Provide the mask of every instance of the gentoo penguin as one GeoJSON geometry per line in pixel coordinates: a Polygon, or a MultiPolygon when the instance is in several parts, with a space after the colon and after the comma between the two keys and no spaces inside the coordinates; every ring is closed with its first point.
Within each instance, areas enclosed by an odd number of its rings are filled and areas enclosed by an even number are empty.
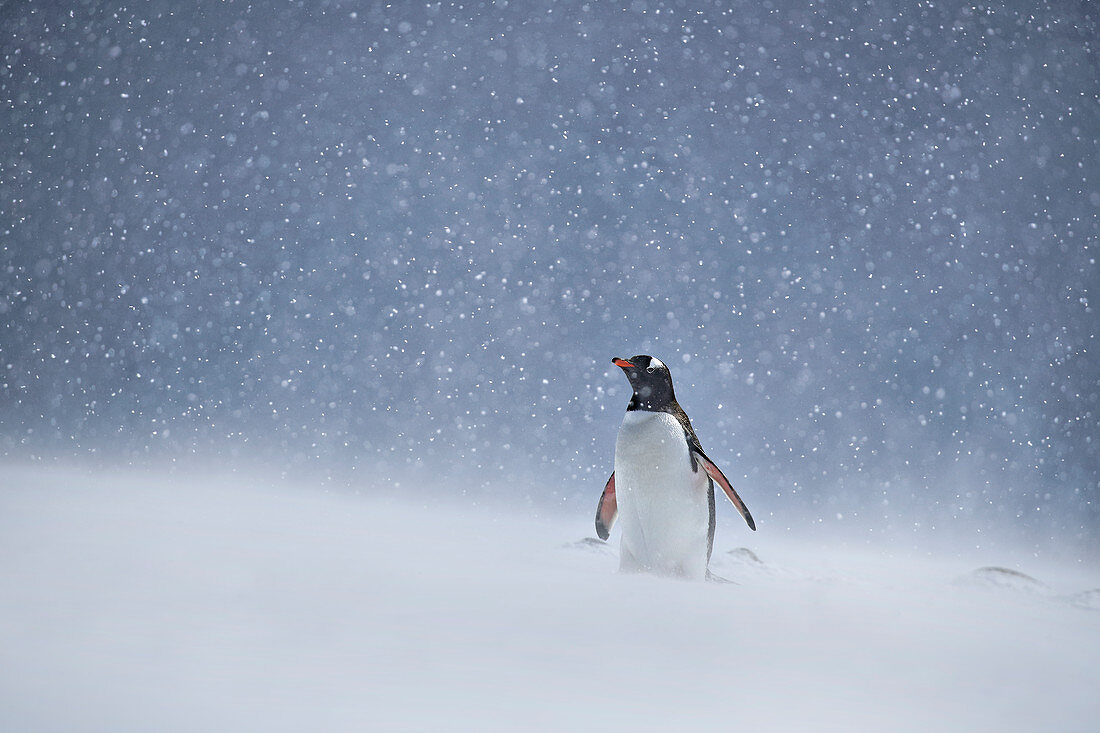
{"type": "Polygon", "coordinates": [[[617,516],[621,516],[622,533],[619,570],[627,572],[645,572],[699,579],[707,577],[715,526],[714,482],[718,483],[752,530],[756,530],[754,519],[725,476],[705,454],[687,416],[675,398],[670,372],[663,362],[646,354],[628,359],[616,358],[612,362],[623,369],[634,391],[616,439],[614,469],[600,497],[595,522],[598,536],[606,541],[617,516]]]}

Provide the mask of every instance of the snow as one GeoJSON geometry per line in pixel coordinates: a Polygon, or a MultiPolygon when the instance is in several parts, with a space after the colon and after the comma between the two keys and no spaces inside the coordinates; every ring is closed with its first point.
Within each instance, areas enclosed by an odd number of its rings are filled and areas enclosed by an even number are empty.
{"type": "Polygon", "coordinates": [[[753,535],[723,513],[712,568],[732,583],[696,583],[616,572],[617,531],[607,545],[593,539],[589,513],[522,511],[499,502],[473,506],[438,500],[414,483],[396,489],[380,477],[361,493],[327,492],[307,482],[269,479],[261,472],[180,476],[178,471],[93,472],[6,464],[0,486],[0,729],[13,731],[376,730],[546,730],[665,731],[700,725],[712,730],[1093,731],[1100,709],[1094,681],[1100,646],[1098,606],[1083,602],[1100,584],[1096,567],[1002,555],[1003,572],[990,570],[990,557],[961,553],[910,555],[887,543],[876,547],[799,541],[763,526],[753,535]],[[1005,582],[1023,573],[1032,581],[1005,582]]]}
{"type": "Polygon", "coordinates": [[[1076,730],[1093,723],[1100,600],[1100,366],[1095,312],[1100,234],[1097,3],[860,2],[635,0],[631,2],[335,3],[31,3],[7,3],[0,31],[0,104],[7,134],[0,148],[0,730],[681,729],[688,721],[765,730],[1076,730]],[[721,501],[714,570],[736,584],[689,584],[617,575],[616,545],[589,543],[597,497],[613,468],[614,437],[631,390],[610,357],[649,352],[671,365],[677,393],[704,447],[747,502],[761,529],[755,534],[721,501]]]}

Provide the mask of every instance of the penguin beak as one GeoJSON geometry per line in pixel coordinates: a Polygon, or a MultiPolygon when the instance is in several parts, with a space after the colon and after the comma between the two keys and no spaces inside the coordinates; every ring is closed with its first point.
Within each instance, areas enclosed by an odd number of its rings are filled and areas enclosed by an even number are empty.
{"type": "Polygon", "coordinates": [[[613,359],[613,363],[621,368],[632,368],[636,366],[629,361],[621,358],[617,357],[613,359]]]}

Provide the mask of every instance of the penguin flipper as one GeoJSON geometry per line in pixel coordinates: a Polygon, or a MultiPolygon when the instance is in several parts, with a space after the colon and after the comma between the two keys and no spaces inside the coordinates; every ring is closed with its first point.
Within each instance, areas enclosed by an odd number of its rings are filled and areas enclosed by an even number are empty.
{"type": "Polygon", "coordinates": [[[597,534],[602,540],[607,540],[612,526],[617,516],[617,505],[615,487],[615,475],[613,471],[605,486],[598,504],[595,522],[597,534]]]}
{"type": "Polygon", "coordinates": [[[746,506],[724,475],[711,460],[699,451],[694,451],[693,455],[713,481],[720,486],[753,531],[757,530],[755,522],[746,506]]]}

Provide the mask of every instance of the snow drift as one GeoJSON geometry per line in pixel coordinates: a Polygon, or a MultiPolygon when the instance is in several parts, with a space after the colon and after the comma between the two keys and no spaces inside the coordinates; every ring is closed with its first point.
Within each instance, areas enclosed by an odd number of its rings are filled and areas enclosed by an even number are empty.
{"type": "Polygon", "coordinates": [[[1091,731],[1100,713],[1095,674],[1100,647],[1096,570],[1043,565],[997,572],[965,557],[915,559],[777,539],[764,525],[754,536],[720,525],[712,568],[734,583],[695,583],[616,573],[617,533],[607,545],[589,538],[591,517],[524,514],[488,507],[448,507],[411,495],[399,501],[233,479],[185,483],[162,475],[94,479],[53,471],[10,469],[0,492],[0,728],[13,731],[376,730],[675,730],[700,724],[712,730],[1091,731]]]}

